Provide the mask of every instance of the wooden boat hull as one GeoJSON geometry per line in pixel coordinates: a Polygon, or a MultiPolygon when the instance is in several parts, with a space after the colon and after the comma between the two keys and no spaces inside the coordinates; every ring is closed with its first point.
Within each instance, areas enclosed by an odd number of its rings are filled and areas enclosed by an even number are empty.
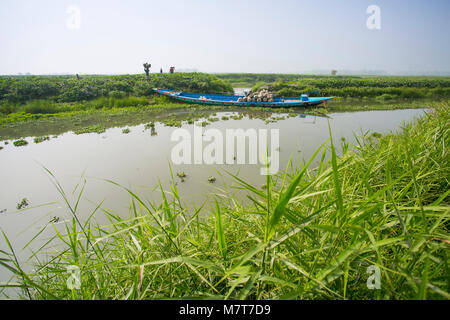
{"type": "Polygon", "coordinates": [[[274,108],[279,107],[293,107],[316,106],[335,97],[288,97],[282,98],[276,97],[273,102],[239,102],[238,99],[245,97],[240,95],[230,95],[208,94],[185,93],[180,91],[176,91],[163,89],[154,88],[153,91],[159,94],[164,95],[182,102],[195,104],[227,106],[262,107],[270,107],[274,108]]]}

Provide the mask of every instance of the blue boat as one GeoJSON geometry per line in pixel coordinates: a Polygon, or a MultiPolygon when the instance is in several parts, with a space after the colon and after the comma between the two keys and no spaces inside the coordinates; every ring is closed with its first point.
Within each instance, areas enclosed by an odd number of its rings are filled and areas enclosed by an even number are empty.
{"type": "Polygon", "coordinates": [[[248,106],[271,107],[294,107],[313,106],[318,105],[326,101],[335,98],[333,97],[308,97],[307,95],[303,95],[300,97],[274,97],[272,102],[250,102],[240,101],[245,96],[239,95],[231,95],[209,94],[186,93],[181,91],[176,91],[163,89],[153,88],[153,91],[159,94],[164,95],[182,102],[188,103],[210,105],[233,106],[248,106]]]}

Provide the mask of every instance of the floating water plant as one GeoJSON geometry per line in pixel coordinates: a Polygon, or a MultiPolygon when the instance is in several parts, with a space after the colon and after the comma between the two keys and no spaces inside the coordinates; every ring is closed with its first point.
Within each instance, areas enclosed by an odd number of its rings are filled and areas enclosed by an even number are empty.
{"type": "Polygon", "coordinates": [[[208,182],[213,183],[217,180],[216,179],[214,176],[210,176],[208,179],[208,182]]]}
{"type": "Polygon", "coordinates": [[[181,120],[172,119],[168,119],[163,122],[165,126],[172,127],[181,127],[182,125],[182,124],[181,120]]]}
{"type": "Polygon", "coordinates": [[[34,139],[34,143],[36,143],[37,144],[47,140],[50,140],[49,136],[44,136],[42,137],[35,137],[34,139]]]}
{"type": "Polygon", "coordinates": [[[127,134],[131,132],[129,128],[126,128],[122,130],[123,135],[124,134],[127,134]]]}
{"type": "Polygon", "coordinates": [[[178,171],[177,176],[181,178],[185,178],[187,176],[185,172],[183,171],[184,172],[179,172],[178,171]]]}
{"type": "Polygon", "coordinates": [[[23,198],[20,203],[17,204],[17,209],[19,210],[24,208],[28,206],[29,204],[27,199],[25,198],[23,198]]]}
{"type": "Polygon", "coordinates": [[[21,140],[17,140],[13,142],[14,146],[18,147],[20,146],[24,146],[28,144],[28,142],[26,140],[20,139],[21,140]]]}
{"type": "Polygon", "coordinates": [[[74,133],[78,135],[80,134],[91,133],[97,133],[99,134],[105,132],[105,128],[99,125],[94,125],[96,126],[91,126],[75,130],[74,133]]]}
{"type": "Polygon", "coordinates": [[[153,122],[149,122],[151,123],[147,123],[145,126],[145,129],[150,129],[155,127],[155,124],[153,122]]]}
{"type": "Polygon", "coordinates": [[[181,180],[181,182],[184,182],[184,178],[187,176],[184,171],[182,172],[178,172],[177,175],[181,180]]]}

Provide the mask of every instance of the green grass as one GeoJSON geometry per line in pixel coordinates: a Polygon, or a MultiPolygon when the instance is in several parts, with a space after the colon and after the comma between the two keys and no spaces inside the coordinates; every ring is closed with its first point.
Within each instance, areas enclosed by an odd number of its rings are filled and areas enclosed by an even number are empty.
{"type": "MultiPolygon", "coordinates": [[[[450,299],[450,286],[448,262],[450,203],[449,176],[450,106],[442,103],[413,123],[406,124],[395,134],[383,136],[368,134],[358,138],[355,146],[341,140],[343,154],[337,155],[333,140],[326,141],[306,163],[290,166],[282,174],[267,177],[265,187],[258,188],[233,175],[236,192],[247,195],[247,201],[239,201],[224,190],[198,206],[188,206],[180,196],[175,182],[166,192],[161,186],[162,201],[158,203],[145,200],[131,190],[111,182],[130,195],[130,217],[124,217],[107,210],[102,211],[111,223],[101,226],[95,225],[91,218],[81,221],[77,209],[84,187],[79,192],[72,203],[54,177],[56,186],[66,204],[70,218],[64,234],[59,232],[36,254],[55,243],[59,244],[58,251],[43,259],[34,259],[34,271],[26,274],[18,261],[12,244],[4,236],[10,252],[1,251],[0,265],[17,275],[7,286],[18,287],[24,299],[185,299],[193,298],[212,299],[450,299]],[[69,290],[66,285],[68,265],[77,265],[81,271],[81,289],[69,290]],[[371,290],[366,286],[368,266],[379,266],[381,273],[381,289],[371,290]],[[310,167],[314,159],[318,160],[316,167],[310,167]]],[[[102,213],[101,203],[90,217],[102,213]]]]}

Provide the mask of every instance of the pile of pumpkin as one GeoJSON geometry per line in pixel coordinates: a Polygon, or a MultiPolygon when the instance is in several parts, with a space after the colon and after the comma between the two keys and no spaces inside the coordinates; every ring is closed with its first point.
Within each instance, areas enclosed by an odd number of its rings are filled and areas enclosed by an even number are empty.
{"type": "Polygon", "coordinates": [[[247,94],[245,97],[241,98],[238,99],[238,102],[272,102],[274,101],[273,96],[274,95],[267,90],[268,89],[264,89],[258,92],[252,93],[247,94]]]}

